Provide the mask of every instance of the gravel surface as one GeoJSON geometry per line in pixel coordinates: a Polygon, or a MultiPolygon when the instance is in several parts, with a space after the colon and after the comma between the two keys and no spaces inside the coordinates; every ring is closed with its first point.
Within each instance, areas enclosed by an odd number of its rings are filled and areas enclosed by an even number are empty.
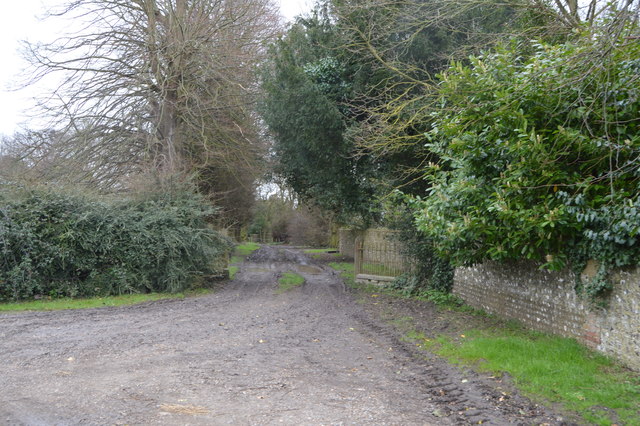
{"type": "MultiPolygon", "coordinates": [[[[453,366],[418,352],[413,344],[403,342],[395,329],[381,315],[378,305],[358,303],[358,295],[347,289],[336,273],[294,248],[264,246],[245,261],[235,279],[214,294],[181,300],[164,300],[126,307],[0,315],[0,424],[14,425],[137,424],[257,424],[334,425],[361,424],[418,425],[480,424],[562,424],[558,416],[511,391],[504,394],[494,380],[453,366]],[[278,295],[277,277],[291,270],[305,277],[304,285],[278,295]]],[[[428,322],[429,308],[420,313],[428,322]]]]}

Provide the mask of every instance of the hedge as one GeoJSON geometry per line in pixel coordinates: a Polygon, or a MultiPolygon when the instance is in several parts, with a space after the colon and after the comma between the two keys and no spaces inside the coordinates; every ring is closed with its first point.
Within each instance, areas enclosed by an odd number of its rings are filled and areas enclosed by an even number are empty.
{"type": "Polygon", "coordinates": [[[144,292],[180,292],[207,276],[219,273],[222,266],[221,260],[231,246],[230,242],[208,227],[206,221],[214,212],[211,206],[195,193],[185,189],[114,200],[70,193],[53,189],[17,189],[0,186],[0,300],[15,300],[39,297],[85,297],[144,292]]]}

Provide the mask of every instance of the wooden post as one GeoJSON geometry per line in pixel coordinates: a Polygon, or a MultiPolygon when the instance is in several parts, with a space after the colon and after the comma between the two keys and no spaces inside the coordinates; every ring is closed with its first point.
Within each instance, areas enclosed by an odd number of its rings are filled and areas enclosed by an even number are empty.
{"type": "Polygon", "coordinates": [[[364,245],[362,237],[357,237],[355,240],[354,267],[355,277],[362,272],[363,253],[364,249],[364,245]]]}

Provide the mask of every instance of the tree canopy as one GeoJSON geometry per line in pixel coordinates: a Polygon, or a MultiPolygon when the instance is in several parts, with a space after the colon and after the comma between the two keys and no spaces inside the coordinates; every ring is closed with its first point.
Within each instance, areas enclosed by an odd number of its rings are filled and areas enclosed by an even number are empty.
{"type": "Polygon", "coordinates": [[[263,116],[274,141],[273,149],[276,160],[276,170],[301,197],[312,200],[327,210],[339,214],[369,217],[369,208],[374,189],[369,179],[372,174],[370,165],[364,158],[355,156],[353,142],[346,137],[345,132],[349,125],[357,119],[348,102],[353,99],[354,73],[347,58],[338,51],[341,37],[326,8],[320,8],[310,17],[298,19],[283,38],[274,45],[270,52],[271,62],[264,68],[263,79],[264,98],[262,104],[263,116]]]}
{"type": "Polygon", "coordinates": [[[271,0],[134,0],[127,2],[115,0],[72,0],[50,17],[74,20],[76,30],[49,44],[27,44],[29,58],[35,67],[34,80],[53,75],[61,79],[61,86],[41,102],[41,109],[51,120],[54,138],[37,138],[26,141],[26,151],[32,162],[37,162],[55,152],[64,161],[65,167],[82,165],[84,173],[75,173],[76,180],[87,179],[91,184],[111,188],[119,186],[132,175],[149,172],[169,176],[174,174],[195,175],[204,190],[229,212],[230,221],[241,212],[234,207],[253,198],[253,188],[264,148],[253,106],[256,95],[256,67],[265,55],[264,44],[274,37],[278,30],[278,17],[271,0]]]}
{"type": "Polygon", "coordinates": [[[534,259],[553,269],[569,265],[579,270],[589,258],[600,261],[600,272],[593,282],[583,284],[594,295],[607,288],[606,273],[616,266],[638,264],[640,219],[637,213],[639,96],[638,1],[630,0],[618,2],[532,1],[392,2],[335,0],[317,9],[314,16],[297,21],[272,50],[265,80],[265,121],[272,133],[279,170],[293,189],[324,208],[347,215],[370,213],[369,219],[387,225],[408,211],[414,216],[414,235],[421,235],[422,256],[430,250],[459,266],[488,260],[534,259]],[[387,197],[397,188],[401,196],[387,197]]]}

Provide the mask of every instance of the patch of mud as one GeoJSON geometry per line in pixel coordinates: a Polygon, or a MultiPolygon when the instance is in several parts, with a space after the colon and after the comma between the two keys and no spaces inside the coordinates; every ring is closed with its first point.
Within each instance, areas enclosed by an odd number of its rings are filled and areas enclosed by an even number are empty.
{"type": "Polygon", "coordinates": [[[249,263],[287,263],[305,265],[309,264],[309,259],[302,251],[284,246],[267,246],[265,245],[260,248],[249,255],[245,260],[249,263]]]}
{"type": "Polygon", "coordinates": [[[423,318],[426,323],[443,324],[445,320],[437,320],[438,312],[430,308],[401,311],[400,306],[381,297],[374,302],[356,303],[365,296],[349,292],[337,274],[295,248],[263,246],[240,265],[236,278],[214,294],[180,300],[165,300],[129,307],[0,315],[0,424],[18,425],[45,424],[83,425],[122,424],[168,425],[261,424],[315,425],[324,424],[450,425],[467,424],[564,424],[555,414],[510,390],[502,394],[497,380],[457,368],[417,350],[413,344],[402,341],[402,334],[389,324],[390,318],[423,318]],[[279,274],[296,269],[305,279],[305,285],[283,294],[274,294],[279,274]]]}
{"type": "Polygon", "coordinates": [[[316,266],[306,265],[299,265],[295,267],[298,272],[310,274],[314,275],[321,274],[324,272],[322,268],[316,266]]]}
{"type": "Polygon", "coordinates": [[[248,266],[245,270],[246,272],[255,273],[267,273],[272,271],[272,269],[268,268],[249,267],[248,266]]]}

